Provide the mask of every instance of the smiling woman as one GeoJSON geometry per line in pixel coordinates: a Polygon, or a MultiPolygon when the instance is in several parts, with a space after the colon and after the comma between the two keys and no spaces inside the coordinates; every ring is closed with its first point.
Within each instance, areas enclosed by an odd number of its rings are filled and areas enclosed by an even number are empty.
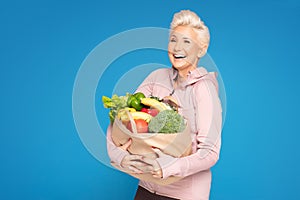
{"type": "Polygon", "coordinates": [[[178,104],[178,112],[187,120],[191,130],[190,134],[192,142],[192,154],[184,157],[176,158],[166,154],[158,149],[154,149],[158,157],[156,158],[146,158],[141,155],[132,155],[127,151],[131,144],[131,139],[121,147],[115,146],[112,141],[111,134],[112,127],[108,127],[107,138],[108,153],[112,162],[118,167],[124,170],[133,173],[144,174],[148,173],[158,180],[162,180],[171,177],[181,177],[181,179],[168,185],[159,185],[154,182],[146,181],[141,180],[134,200],[176,199],[207,200],[210,194],[211,176],[210,168],[216,163],[219,157],[221,139],[222,117],[222,110],[218,93],[218,83],[214,72],[209,73],[204,67],[198,67],[198,63],[201,57],[205,55],[209,44],[209,30],[195,13],[187,10],[175,14],[172,22],[168,48],[168,55],[173,67],[158,69],[151,73],[138,88],[136,92],[142,92],[146,97],[153,96],[157,97],[161,99],[171,94],[178,104]]]}
{"type": "Polygon", "coordinates": [[[208,29],[195,13],[187,11],[182,11],[174,15],[173,23],[172,21],[171,26],[171,32],[169,44],[168,49],[169,53],[169,58],[171,62],[176,69],[180,69],[179,74],[183,77],[187,76],[188,72],[196,68],[199,60],[206,53],[209,43],[209,38],[210,38],[208,29]]]}

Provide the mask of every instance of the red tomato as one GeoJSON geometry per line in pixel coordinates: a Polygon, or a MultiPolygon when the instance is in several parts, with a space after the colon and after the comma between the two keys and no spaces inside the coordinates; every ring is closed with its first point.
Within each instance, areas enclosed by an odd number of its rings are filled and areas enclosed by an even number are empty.
{"type": "Polygon", "coordinates": [[[151,108],[149,109],[148,110],[148,114],[149,114],[154,117],[160,112],[156,109],[152,108],[151,108]]]}
{"type": "Polygon", "coordinates": [[[148,111],[149,109],[144,107],[139,111],[143,112],[148,113],[148,111]]]}
{"type": "MultiPolygon", "coordinates": [[[[134,120],[136,125],[137,131],[139,133],[147,133],[148,131],[148,124],[145,120],[141,119],[136,119],[134,120]]],[[[127,127],[132,133],[132,130],[131,123],[128,123],[127,127]]]]}
{"type": "Polygon", "coordinates": [[[152,108],[143,108],[142,107],[141,112],[143,112],[147,113],[154,117],[160,112],[156,109],[152,108]]]}

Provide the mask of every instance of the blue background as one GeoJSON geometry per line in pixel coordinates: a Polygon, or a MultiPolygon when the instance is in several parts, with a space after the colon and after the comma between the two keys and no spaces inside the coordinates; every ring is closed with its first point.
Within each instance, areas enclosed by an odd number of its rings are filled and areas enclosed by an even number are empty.
{"type": "MultiPolygon", "coordinates": [[[[0,199],[132,199],[136,188],[137,180],[105,166],[96,160],[83,146],[76,131],[72,114],[72,96],[73,84],[79,67],[90,51],[102,41],[115,34],[133,28],[151,26],[168,28],[173,14],[182,9],[191,9],[198,13],[210,28],[212,37],[209,52],[219,68],[225,84],[227,95],[227,115],[223,133],[223,143],[220,160],[213,169],[212,200],[228,200],[299,199],[300,166],[298,148],[299,132],[298,128],[299,98],[299,36],[300,2],[295,0],[256,0],[245,2],[235,0],[221,1],[214,0],[206,1],[195,0],[151,1],[30,1],[2,1],[0,9],[1,38],[0,81],[1,101],[0,152],[0,199]]],[[[139,56],[140,61],[136,63],[136,56],[130,54],[126,62],[135,64],[151,62],[151,56],[139,56]]],[[[108,71],[107,76],[113,77],[116,70],[108,71]]],[[[97,93],[109,94],[111,88],[97,93]]]]}

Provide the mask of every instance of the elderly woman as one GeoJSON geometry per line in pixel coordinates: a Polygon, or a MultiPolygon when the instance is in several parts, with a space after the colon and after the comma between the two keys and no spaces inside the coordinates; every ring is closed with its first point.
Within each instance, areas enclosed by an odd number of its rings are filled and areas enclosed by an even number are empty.
{"type": "MultiPolygon", "coordinates": [[[[145,158],[139,155],[131,155],[127,150],[131,143],[131,140],[121,147],[114,146],[112,142],[108,142],[108,152],[112,162],[127,170],[137,173],[148,173],[145,169],[150,170],[153,176],[158,179],[163,179],[173,176],[185,177],[172,184],[163,186],[141,180],[135,197],[136,200],[167,199],[174,199],[195,200],[209,199],[211,180],[211,173],[210,168],[218,161],[221,142],[222,109],[218,95],[218,85],[214,73],[208,73],[206,69],[198,66],[199,59],[206,54],[210,38],[208,29],[198,16],[193,12],[187,10],[183,10],[175,14],[172,22],[168,48],[169,59],[172,64],[171,68],[160,69],[151,73],[138,88],[136,92],[142,92],[147,96],[156,96],[161,98],[172,95],[179,102],[179,113],[183,115],[188,121],[191,129],[192,147],[192,154],[188,156],[180,158],[175,158],[165,154],[160,151],[156,151],[159,157],[155,159],[145,158]]],[[[109,127],[107,136],[109,141],[111,141],[110,129],[109,127]]]]}

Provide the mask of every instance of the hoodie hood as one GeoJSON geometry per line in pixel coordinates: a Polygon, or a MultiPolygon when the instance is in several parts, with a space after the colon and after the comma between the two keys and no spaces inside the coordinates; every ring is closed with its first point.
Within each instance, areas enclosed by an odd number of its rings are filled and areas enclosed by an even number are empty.
{"type": "MultiPolygon", "coordinates": [[[[188,77],[185,82],[184,82],[179,86],[183,88],[196,83],[200,81],[201,80],[210,80],[215,86],[218,92],[218,85],[217,76],[217,72],[209,72],[203,67],[199,67],[195,69],[191,71],[190,70],[188,77]]],[[[178,72],[174,67],[172,71],[172,76],[173,80],[176,80],[178,77],[178,72]]]]}

